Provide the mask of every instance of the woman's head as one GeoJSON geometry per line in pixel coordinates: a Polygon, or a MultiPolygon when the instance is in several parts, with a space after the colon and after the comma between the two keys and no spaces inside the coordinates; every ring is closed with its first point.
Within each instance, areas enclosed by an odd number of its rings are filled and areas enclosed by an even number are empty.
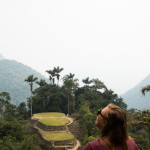
{"type": "Polygon", "coordinates": [[[124,110],[117,106],[113,104],[109,104],[108,106],[103,109],[104,110],[99,111],[97,120],[96,121],[96,125],[100,128],[101,132],[101,137],[108,137],[109,140],[111,144],[118,145],[123,144],[127,141],[128,137],[127,132],[127,121],[126,112],[124,110]]]}

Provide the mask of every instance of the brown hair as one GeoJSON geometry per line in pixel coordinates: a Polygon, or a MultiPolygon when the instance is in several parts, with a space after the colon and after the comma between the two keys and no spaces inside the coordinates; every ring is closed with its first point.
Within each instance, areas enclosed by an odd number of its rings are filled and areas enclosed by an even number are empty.
{"type": "Polygon", "coordinates": [[[115,149],[116,146],[118,146],[122,145],[123,149],[124,150],[128,150],[128,146],[127,144],[128,138],[127,125],[127,121],[126,112],[124,110],[117,106],[113,104],[110,104],[106,107],[108,107],[110,111],[109,110],[108,114],[105,114],[107,117],[105,126],[102,128],[101,133],[101,137],[107,137],[109,142],[107,144],[111,150],[115,149]]]}

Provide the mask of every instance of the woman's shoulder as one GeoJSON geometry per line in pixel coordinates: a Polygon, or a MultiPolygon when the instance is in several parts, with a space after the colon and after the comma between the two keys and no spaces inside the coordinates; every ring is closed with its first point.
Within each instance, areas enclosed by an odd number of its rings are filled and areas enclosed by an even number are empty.
{"type": "MultiPolygon", "coordinates": [[[[97,140],[95,141],[93,141],[86,144],[82,150],[109,150],[104,146],[97,140]]],[[[128,143],[128,150],[140,150],[133,139],[131,138],[129,138],[128,143]]],[[[119,149],[122,147],[120,146],[117,148],[119,149]]]]}
{"type": "Polygon", "coordinates": [[[102,146],[100,142],[97,140],[95,141],[89,142],[89,143],[85,145],[85,147],[81,150],[108,150],[103,146],[102,146]]]}
{"type": "Polygon", "coordinates": [[[101,145],[99,141],[97,140],[93,141],[88,143],[92,146],[94,145],[95,146],[100,146],[101,145]]]}
{"type": "Polygon", "coordinates": [[[133,139],[131,138],[129,138],[128,143],[128,149],[131,150],[129,149],[133,150],[131,149],[135,150],[139,150],[138,146],[137,145],[133,139]]]}

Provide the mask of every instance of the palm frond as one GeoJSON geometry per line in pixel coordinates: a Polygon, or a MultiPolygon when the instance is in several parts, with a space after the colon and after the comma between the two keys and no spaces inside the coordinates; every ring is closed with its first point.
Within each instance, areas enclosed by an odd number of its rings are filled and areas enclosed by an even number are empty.
{"type": "Polygon", "coordinates": [[[150,90],[150,85],[146,85],[148,86],[142,88],[141,91],[144,96],[145,94],[145,92],[149,92],[150,90]]]}

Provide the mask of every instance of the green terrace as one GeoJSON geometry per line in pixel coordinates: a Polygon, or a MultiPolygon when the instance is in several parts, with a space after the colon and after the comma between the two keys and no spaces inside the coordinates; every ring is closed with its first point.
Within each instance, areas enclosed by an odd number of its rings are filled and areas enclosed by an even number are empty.
{"type": "Polygon", "coordinates": [[[54,140],[55,141],[59,141],[70,140],[74,138],[74,136],[72,134],[64,132],[51,133],[49,132],[42,131],[42,135],[45,140],[49,141],[54,140]]]}
{"type": "Polygon", "coordinates": [[[62,118],[43,118],[45,119],[40,119],[39,121],[44,124],[50,126],[61,126],[66,124],[69,123],[69,120],[62,118]]]}

